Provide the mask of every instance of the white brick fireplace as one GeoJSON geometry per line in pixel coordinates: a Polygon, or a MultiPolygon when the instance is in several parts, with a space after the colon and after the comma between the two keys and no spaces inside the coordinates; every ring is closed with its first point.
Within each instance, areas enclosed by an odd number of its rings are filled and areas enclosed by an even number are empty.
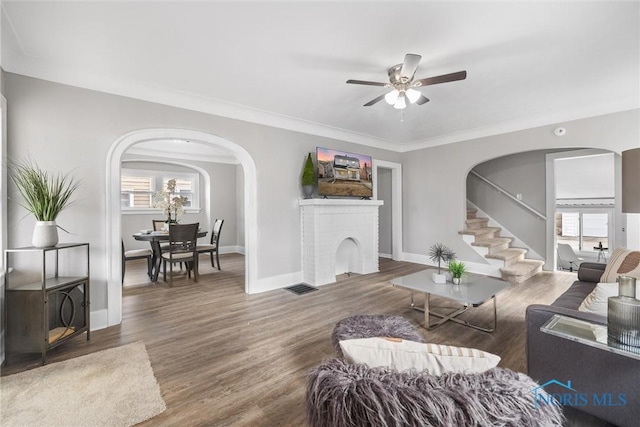
{"type": "Polygon", "coordinates": [[[317,286],[336,282],[336,275],[347,271],[360,274],[379,272],[378,255],[378,208],[384,201],[372,200],[330,199],[300,199],[302,234],[302,257],[303,279],[306,284],[317,286]]]}

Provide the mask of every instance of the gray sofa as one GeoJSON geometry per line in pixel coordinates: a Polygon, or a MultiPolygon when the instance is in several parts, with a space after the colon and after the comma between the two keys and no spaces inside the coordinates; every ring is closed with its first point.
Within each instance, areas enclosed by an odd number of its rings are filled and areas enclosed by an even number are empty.
{"type": "MultiPolygon", "coordinates": [[[[528,375],[541,385],[553,380],[565,383],[570,380],[573,388],[579,393],[586,393],[589,402],[585,404],[584,400],[575,401],[579,404],[565,407],[565,414],[573,412],[576,416],[597,417],[590,420],[600,420],[620,426],[637,426],[640,418],[640,360],[610,352],[566,339],[541,332],[540,328],[555,314],[586,320],[606,325],[606,318],[592,314],[578,311],[580,304],[594,289],[605,269],[605,264],[593,263],[582,263],[578,271],[578,278],[566,292],[550,305],[531,305],[526,310],[526,351],[528,375]],[[600,395],[611,393],[612,403],[620,403],[617,397],[619,393],[624,393],[627,404],[619,406],[592,403],[594,393],[600,395]]],[[[566,392],[566,390],[551,389],[550,392],[566,392]]]]}

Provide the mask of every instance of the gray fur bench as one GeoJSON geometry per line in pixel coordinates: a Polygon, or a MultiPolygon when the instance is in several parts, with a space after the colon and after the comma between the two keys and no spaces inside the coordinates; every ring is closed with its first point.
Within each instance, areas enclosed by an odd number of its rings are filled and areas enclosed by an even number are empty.
{"type": "Polygon", "coordinates": [[[383,315],[356,315],[344,319],[338,322],[335,327],[332,334],[332,343],[339,357],[343,356],[339,341],[349,339],[377,337],[386,337],[399,338],[411,341],[420,342],[424,342],[423,337],[419,334],[411,323],[401,316],[383,315]]]}
{"type": "MultiPolygon", "coordinates": [[[[333,358],[325,361],[319,366],[309,372],[306,394],[306,407],[307,421],[311,427],[469,426],[540,427],[561,426],[563,421],[561,409],[554,405],[536,405],[533,390],[539,385],[526,375],[502,368],[494,368],[481,373],[472,374],[447,372],[438,376],[412,370],[400,372],[393,368],[384,367],[372,368],[364,364],[351,364],[340,358],[333,358]]],[[[357,315],[342,320],[336,324],[331,339],[338,356],[343,357],[339,342],[344,339],[365,338],[381,336],[398,338],[419,342],[425,342],[410,322],[400,316],[374,315],[357,315]]]]}

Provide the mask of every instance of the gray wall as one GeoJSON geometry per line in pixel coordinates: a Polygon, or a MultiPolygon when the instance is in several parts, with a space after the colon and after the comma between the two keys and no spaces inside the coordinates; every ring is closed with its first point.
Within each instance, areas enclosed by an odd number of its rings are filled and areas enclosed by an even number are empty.
{"type": "MultiPolygon", "coordinates": [[[[471,169],[481,163],[507,155],[539,149],[554,149],[587,147],[604,149],[619,153],[623,150],[636,147],[640,140],[639,109],[561,123],[568,130],[564,137],[556,137],[553,132],[557,124],[404,153],[402,159],[403,166],[404,204],[403,208],[404,250],[406,259],[428,262],[426,253],[430,245],[436,242],[443,242],[453,249],[463,261],[485,263],[479,255],[464,243],[457,232],[464,228],[466,212],[466,178],[471,169]]],[[[545,206],[538,197],[528,199],[537,205],[545,206]]],[[[530,190],[523,188],[525,195],[530,190]]]]}
{"type": "Polygon", "coordinates": [[[557,199],[579,198],[611,198],[615,197],[615,170],[614,153],[610,154],[562,159],[555,160],[556,196],[557,199]]]}
{"type": "Polygon", "coordinates": [[[383,205],[379,207],[379,253],[382,254],[392,256],[392,173],[390,169],[378,168],[377,173],[377,198],[384,201],[383,205]]]}
{"type": "MultiPolygon", "coordinates": [[[[130,132],[143,129],[174,128],[191,129],[209,133],[242,146],[253,158],[257,171],[257,205],[245,209],[257,209],[257,279],[278,279],[301,271],[300,215],[297,201],[301,196],[299,160],[318,146],[330,147],[351,152],[367,153],[377,159],[399,162],[401,154],[350,143],[137,100],[6,73],[5,90],[10,107],[8,147],[9,158],[18,159],[30,156],[46,169],[66,171],[73,170],[84,182],[77,195],[78,203],[58,217],[60,225],[70,227],[75,235],[61,235],[61,241],[86,241],[91,242],[92,310],[105,309],[107,299],[106,272],[106,203],[105,188],[108,150],[119,137],[130,132]]],[[[16,204],[9,207],[9,246],[29,245],[35,220],[16,204]]]]}
{"type": "MultiPolygon", "coordinates": [[[[245,221],[244,189],[245,184],[243,167],[241,165],[237,165],[235,169],[236,173],[236,234],[235,238],[238,245],[244,249],[245,241],[245,231],[244,227],[245,221]]],[[[229,232],[225,228],[225,233],[229,232]]]]}

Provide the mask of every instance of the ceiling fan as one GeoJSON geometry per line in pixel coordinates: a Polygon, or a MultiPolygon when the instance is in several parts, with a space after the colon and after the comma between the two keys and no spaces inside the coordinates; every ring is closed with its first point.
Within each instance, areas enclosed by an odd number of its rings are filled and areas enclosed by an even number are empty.
{"type": "Polygon", "coordinates": [[[393,105],[397,109],[404,109],[407,105],[407,99],[411,104],[415,103],[421,105],[429,101],[423,94],[414,88],[465,79],[467,72],[463,71],[432,77],[416,80],[414,80],[414,75],[419,63],[421,59],[421,55],[411,54],[406,54],[403,63],[391,67],[388,71],[389,83],[385,83],[356,80],[347,80],[347,84],[355,84],[375,86],[379,86],[393,89],[385,94],[381,95],[365,104],[363,106],[371,106],[384,99],[388,104],[393,105]]]}

